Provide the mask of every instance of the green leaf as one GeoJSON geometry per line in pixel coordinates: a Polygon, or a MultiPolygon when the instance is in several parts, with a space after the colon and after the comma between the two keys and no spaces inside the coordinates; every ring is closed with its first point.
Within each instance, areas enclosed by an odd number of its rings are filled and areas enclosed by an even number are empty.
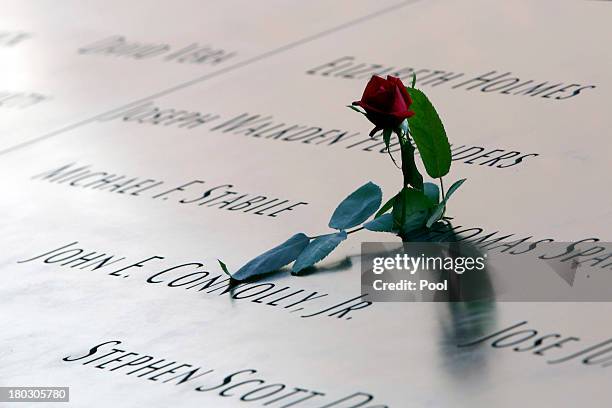
{"type": "Polygon", "coordinates": [[[445,197],[445,201],[448,201],[450,197],[466,180],[467,179],[460,179],[451,185],[451,186],[448,190],[445,197]]]}
{"type": "Polygon", "coordinates": [[[419,210],[407,215],[404,218],[403,225],[399,228],[394,226],[394,221],[393,214],[384,214],[364,224],[364,228],[367,230],[377,232],[396,232],[401,231],[405,233],[413,231],[423,227],[425,224],[429,211],[427,210],[419,210]]]}
{"type": "Polygon", "coordinates": [[[393,131],[389,128],[383,130],[383,139],[385,143],[386,149],[391,159],[395,165],[397,167],[398,167],[397,163],[390,150],[390,142],[393,131]]]}
{"type": "Polygon", "coordinates": [[[393,196],[379,209],[375,216],[375,218],[377,218],[381,216],[388,211],[393,207],[394,201],[396,196],[393,196]]]}
{"type": "Polygon", "coordinates": [[[366,112],[363,111],[356,106],[352,105],[347,105],[347,107],[355,111],[364,115],[366,115],[366,112]]]}
{"type": "Polygon", "coordinates": [[[271,272],[277,270],[295,260],[307,246],[311,240],[304,233],[297,233],[283,243],[273,248],[253,259],[238,270],[235,274],[231,275],[234,279],[241,281],[251,277],[271,272]]]}
{"type": "Polygon", "coordinates": [[[451,163],[451,150],[443,124],[433,105],[422,91],[414,88],[407,88],[408,91],[413,101],[411,108],[416,114],[408,119],[411,133],[419,151],[427,172],[433,178],[438,178],[446,175],[449,171],[451,163]]]}
{"type": "Polygon", "coordinates": [[[347,238],[347,234],[344,230],[339,232],[322,236],[311,241],[298,257],[292,268],[292,272],[296,273],[306,268],[311,266],[320,261],[330,254],[339,244],[347,238]]]}
{"type": "Polygon", "coordinates": [[[416,82],[416,73],[413,72],[412,79],[411,87],[414,88],[415,88],[416,82]]]}
{"type": "Polygon", "coordinates": [[[453,194],[467,179],[461,179],[452,184],[447,193],[443,201],[436,206],[434,211],[427,221],[426,226],[427,228],[431,228],[432,225],[443,217],[445,211],[446,205],[449,199],[453,194]]]}
{"type": "Polygon", "coordinates": [[[435,223],[441,219],[444,213],[445,207],[445,202],[442,202],[437,205],[434,211],[427,221],[426,223],[426,227],[429,228],[435,223]]]}
{"type": "MultiPolygon", "coordinates": [[[[407,214],[410,214],[422,210],[426,210],[433,207],[430,200],[428,198],[422,191],[412,188],[408,187],[401,190],[402,191],[397,195],[403,198],[402,204],[405,205],[407,214]]],[[[394,208],[395,211],[395,205],[394,208]]]]}
{"type": "Polygon", "coordinates": [[[388,152],[389,150],[390,141],[392,133],[392,129],[388,128],[383,130],[383,139],[385,143],[387,150],[388,152]]]}
{"type": "Polygon", "coordinates": [[[231,272],[230,274],[225,263],[218,259],[217,260],[220,266],[224,273],[225,273],[231,277],[232,277],[231,272]]]}
{"type": "Polygon", "coordinates": [[[393,213],[393,221],[394,229],[399,230],[403,228],[406,218],[421,211],[427,211],[434,206],[433,205],[430,200],[422,191],[411,188],[403,188],[401,192],[395,197],[392,215],[393,213]]]}
{"type": "Polygon", "coordinates": [[[439,195],[440,197],[439,189],[437,185],[433,183],[426,182],[425,184],[424,182],[424,193],[432,202],[435,205],[439,203],[439,195]]]}
{"type": "Polygon", "coordinates": [[[362,186],[351,194],[341,202],[334,212],[329,223],[329,227],[340,230],[344,230],[361,224],[377,211],[382,201],[382,193],[380,187],[371,182],[362,186]]]}
{"type": "Polygon", "coordinates": [[[377,232],[394,232],[393,225],[393,217],[390,213],[388,214],[384,214],[368,222],[363,225],[366,230],[377,232]]]}
{"type": "Polygon", "coordinates": [[[409,215],[404,219],[404,223],[402,227],[402,233],[406,234],[421,228],[425,225],[426,221],[427,221],[429,212],[427,211],[418,211],[409,215]]]}

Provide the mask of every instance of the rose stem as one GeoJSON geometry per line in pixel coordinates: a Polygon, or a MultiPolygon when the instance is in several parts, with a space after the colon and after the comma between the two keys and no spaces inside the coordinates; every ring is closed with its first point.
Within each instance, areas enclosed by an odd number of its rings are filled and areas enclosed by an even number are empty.
{"type": "Polygon", "coordinates": [[[445,198],[445,193],[443,181],[442,177],[440,177],[439,180],[440,180],[441,192],[442,196],[442,200],[446,199],[445,198]]]}

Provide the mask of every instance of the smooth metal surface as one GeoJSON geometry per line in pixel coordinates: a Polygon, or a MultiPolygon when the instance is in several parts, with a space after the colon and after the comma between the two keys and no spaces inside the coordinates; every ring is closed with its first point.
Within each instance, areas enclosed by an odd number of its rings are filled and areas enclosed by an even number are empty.
{"type": "MultiPolygon", "coordinates": [[[[455,160],[448,180],[468,179],[449,205],[455,224],[515,239],[573,241],[595,238],[610,242],[609,136],[612,61],[604,39],[610,36],[609,4],[602,2],[458,2],[438,0],[418,2],[151,101],[153,107],[209,114],[219,117],[193,129],[117,117],[93,122],[1,156],[0,289],[0,379],[3,386],[70,386],[71,407],[255,406],[282,407],[284,402],[239,400],[256,386],[248,383],[221,397],[219,388],[201,393],[193,389],[218,387],[227,376],[242,370],[257,370],[235,376],[227,386],[251,379],[324,393],[295,407],[323,407],[359,392],[375,396],[365,407],[607,406],[610,401],[606,343],[598,349],[588,349],[611,338],[608,303],[484,303],[474,304],[379,303],[344,315],[331,307],[360,296],[360,242],[396,239],[371,232],[353,235],[313,273],[299,278],[280,273],[264,282],[300,295],[268,305],[282,294],[258,302],[252,293],[222,295],[185,284],[187,274],[202,271],[223,275],[215,260],[222,259],[231,270],[299,231],[313,235],[323,233],[337,202],[369,179],[380,185],[388,198],[400,187],[400,176],[381,146],[367,140],[368,123],[343,106],[358,98],[366,81],[306,72],[343,56],[354,56],[357,63],[463,72],[465,80],[494,70],[536,82],[590,84],[597,86],[566,100],[453,88],[453,84],[424,87],[442,114],[452,144],[537,154],[507,169],[455,160]],[[154,381],[107,367],[62,359],[88,354],[93,347],[108,340],[122,342],[99,350],[119,349],[215,371],[183,383],[154,381]],[[94,178],[71,185],[32,177],[70,163],[118,176],[164,183],[136,195],[86,187],[94,178]],[[197,198],[210,188],[227,185],[235,193],[308,203],[271,216],[198,204],[197,198]],[[244,113],[265,117],[273,125],[319,128],[328,135],[310,140],[255,137],[256,130],[225,131],[216,127],[244,113]],[[115,264],[83,268],[42,254],[67,246],[114,257],[115,264]],[[566,338],[576,338],[537,354],[538,348],[566,338]],[[329,140],[343,132],[347,135],[333,144],[329,140]],[[314,291],[313,299],[293,304],[314,291]],[[192,263],[157,276],[165,269],[192,263]]],[[[210,14],[186,2],[179,16],[157,25],[174,7],[161,2],[149,22],[136,11],[122,17],[119,4],[82,5],[73,15],[84,19],[62,26],[68,9],[49,2],[43,9],[22,2],[7,5],[2,22],[37,33],[23,48],[0,49],[4,86],[53,94],[53,101],[19,112],[0,110],[0,127],[7,147],[202,74],[207,68],[154,61],[78,55],[77,47],[116,32],[135,39],[188,45],[206,26],[208,39],[249,57],[394,4],[390,2],[304,2],[278,7],[239,3],[207,6],[210,14]],[[68,41],[54,49],[54,41],[34,41],[50,36],[68,41]]],[[[358,403],[346,400],[330,407],[347,408],[358,403]]]]}

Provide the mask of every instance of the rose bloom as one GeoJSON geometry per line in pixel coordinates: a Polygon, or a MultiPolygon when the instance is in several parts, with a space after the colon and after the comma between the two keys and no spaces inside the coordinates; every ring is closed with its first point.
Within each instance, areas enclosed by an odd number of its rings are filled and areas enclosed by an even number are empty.
{"type": "Polygon", "coordinates": [[[389,76],[385,79],[375,75],[370,80],[366,86],[361,100],[353,102],[353,105],[359,106],[365,110],[367,118],[376,126],[370,133],[370,137],[379,130],[391,128],[395,129],[402,123],[404,119],[411,117],[416,113],[410,109],[412,100],[406,88],[400,79],[396,77],[389,76]]]}

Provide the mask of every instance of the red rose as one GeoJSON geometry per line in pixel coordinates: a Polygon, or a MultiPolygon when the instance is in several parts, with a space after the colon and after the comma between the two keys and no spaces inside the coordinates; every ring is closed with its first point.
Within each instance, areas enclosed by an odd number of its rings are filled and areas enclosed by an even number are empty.
{"type": "Polygon", "coordinates": [[[378,76],[373,76],[367,84],[362,97],[360,101],[353,102],[353,105],[359,106],[365,110],[367,118],[376,126],[370,133],[370,137],[379,130],[390,128],[395,129],[407,118],[411,117],[416,113],[409,109],[412,103],[412,100],[406,88],[398,77],[388,76],[386,80],[378,76]]]}

